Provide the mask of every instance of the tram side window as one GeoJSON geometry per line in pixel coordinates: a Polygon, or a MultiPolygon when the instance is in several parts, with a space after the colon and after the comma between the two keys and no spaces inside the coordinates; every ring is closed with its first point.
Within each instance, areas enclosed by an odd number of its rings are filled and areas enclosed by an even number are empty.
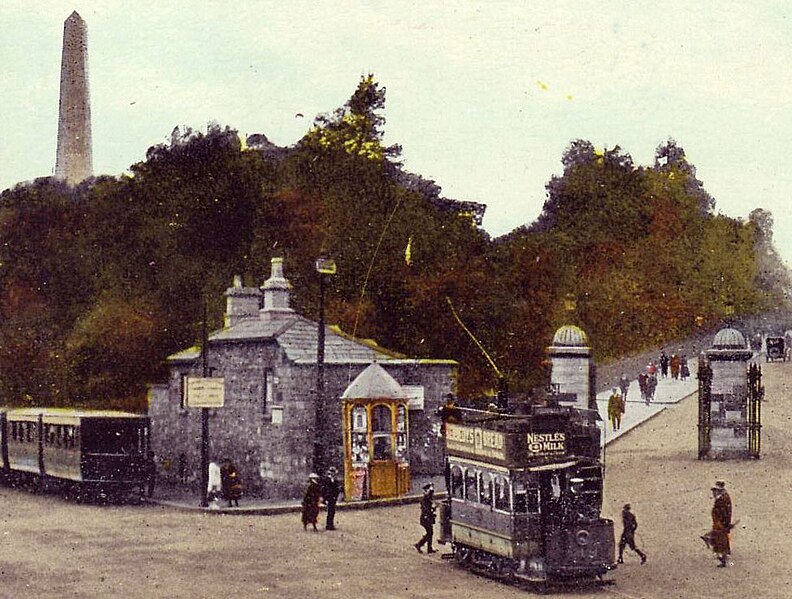
{"type": "Polygon", "coordinates": [[[451,482],[451,492],[453,498],[463,499],[464,495],[463,474],[461,468],[455,466],[451,468],[450,478],[451,482]]]}
{"type": "Polygon", "coordinates": [[[490,474],[486,473],[478,473],[479,482],[479,502],[486,505],[492,505],[492,478],[490,474]]]}
{"type": "Polygon", "coordinates": [[[477,478],[476,473],[473,469],[469,469],[465,471],[465,496],[468,501],[475,502],[478,500],[477,483],[477,478]]]}
{"type": "Polygon", "coordinates": [[[506,511],[510,511],[509,484],[508,478],[496,476],[494,482],[494,506],[496,510],[506,511]]]}
{"type": "Polygon", "coordinates": [[[539,489],[533,485],[526,485],[523,483],[515,483],[514,490],[514,512],[519,513],[527,513],[532,514],[539,513],[540,509],[539,494],[539,489]]]}

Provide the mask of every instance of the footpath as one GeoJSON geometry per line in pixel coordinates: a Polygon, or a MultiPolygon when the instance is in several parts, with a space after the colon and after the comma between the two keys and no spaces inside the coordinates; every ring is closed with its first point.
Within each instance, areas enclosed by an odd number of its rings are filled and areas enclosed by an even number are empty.
{"type": "MultiPolygon", "coordinates": [[[[653,401],[647,405],[641,398],[637,380],[632,380],[628,390],[626,406],[619,429],[614,431],[607,417],[607,406],[611,390],[600,392],[597,397],[598,411],[602,420],[599,423],[605,445],[609,444],[636,427],[654,417],[668,407],[697,392],[698,381],[692,377],[684,381],[673,379],[669,376],[664,378],[658,374],[658,383],[653,401]]],[[[156,489],[154,497],[146,502],[169,508],[218,515],[265,515],[300,512],[301,508],[300,500],[272,501],[255,498],[241,498],[239,507],[226,507],[225,502],[214,502],[208,507],[201,507],[198,488],[193,497],[166,488],[156,489]]],[[[422,495],[422,486],[428,482],[432,482],[438,491],[446,487],[442,476],[435,477],[413,477],[412,482],[412,491],[404,496],[396,498],[346,502],[340,501],[337,506],[337,511],[366,509],[419,502],[422,495]]],[[[446,493],[436,492],[436,498],[442,498],[446,493]]]]}
{"type": "Polygon", "coordinates": [[[666,379],[661,376],[658,369],[658,382],[654,398],[648,405],[642,400],[639,386],[637,380],[632,380],[627,393],[627,399],[619,430],[614,430],[608,418],[607,404],[612,390],[600,392],[597,396],[598,411],[602,419],[599,424],[604,440],[604,444],[607,445],[641,424],[652,418],[670,406],[697,392],[698,386],[698,380],[692,376],[683,381],[672,379],[670,373],[666,379]]]}

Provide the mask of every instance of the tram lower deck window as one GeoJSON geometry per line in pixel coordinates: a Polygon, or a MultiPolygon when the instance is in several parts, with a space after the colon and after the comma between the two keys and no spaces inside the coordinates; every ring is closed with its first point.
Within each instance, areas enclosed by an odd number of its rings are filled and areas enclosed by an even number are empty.
{"type": "Polygon", "coordinates": [[[525,486],[522,484],[516,484],[514,491],[514,513],[527,513],[532,514],[539,513],[540,509],[539,493],[539,489],[533,486],[525,486]]]}

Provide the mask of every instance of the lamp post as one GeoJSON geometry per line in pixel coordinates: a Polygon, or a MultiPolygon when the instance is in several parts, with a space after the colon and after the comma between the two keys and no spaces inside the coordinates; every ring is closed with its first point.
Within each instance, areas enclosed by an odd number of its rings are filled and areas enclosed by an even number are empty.
{"type": "Polygon", "coordinates": [[[336,265],[333,260],[323,255],[317,259],[315,264],[316,270],[319,275],[319,300],[318,323],[317,363],[316,400],[315,412],[316,418],[314,445],[314,470],[318,473],[323,470],[327,448],[327,427],[325,415],[324,370],[325,335],[324,301],[325,291],[325,276],[336,274],[336,265]]]}
{"type": "MultiPolygon", "coordinates": [[[[208,507],[208,498],[207,494],[208,484],[209,452],[209,408],[203,407],[201,410],[201,474],[200,507],[208,507]]],[[[207,306],[206,301],[204,298],[203,313],[201,353],[202,355],[202,375],[205,379],[209,374],[208,361],[208,339],[207,306]]]]}

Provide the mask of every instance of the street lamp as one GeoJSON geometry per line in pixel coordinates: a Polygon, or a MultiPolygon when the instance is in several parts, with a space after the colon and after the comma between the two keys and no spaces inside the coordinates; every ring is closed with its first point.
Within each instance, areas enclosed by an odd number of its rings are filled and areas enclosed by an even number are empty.
{"type": "Polygon", "coordinates": [[[334,260],[323,255],[316,260],[315,267],[319,277],[319,300],[318,323],[316,400],[315,412],[316,416],[314,447],[314,471],[320,473],[323,469],[327,447],[327,427],[325,415],[324,376],[325,327],[324,307],[325,285],[325,277],[336,274],[337,270],[334,260]]]}

